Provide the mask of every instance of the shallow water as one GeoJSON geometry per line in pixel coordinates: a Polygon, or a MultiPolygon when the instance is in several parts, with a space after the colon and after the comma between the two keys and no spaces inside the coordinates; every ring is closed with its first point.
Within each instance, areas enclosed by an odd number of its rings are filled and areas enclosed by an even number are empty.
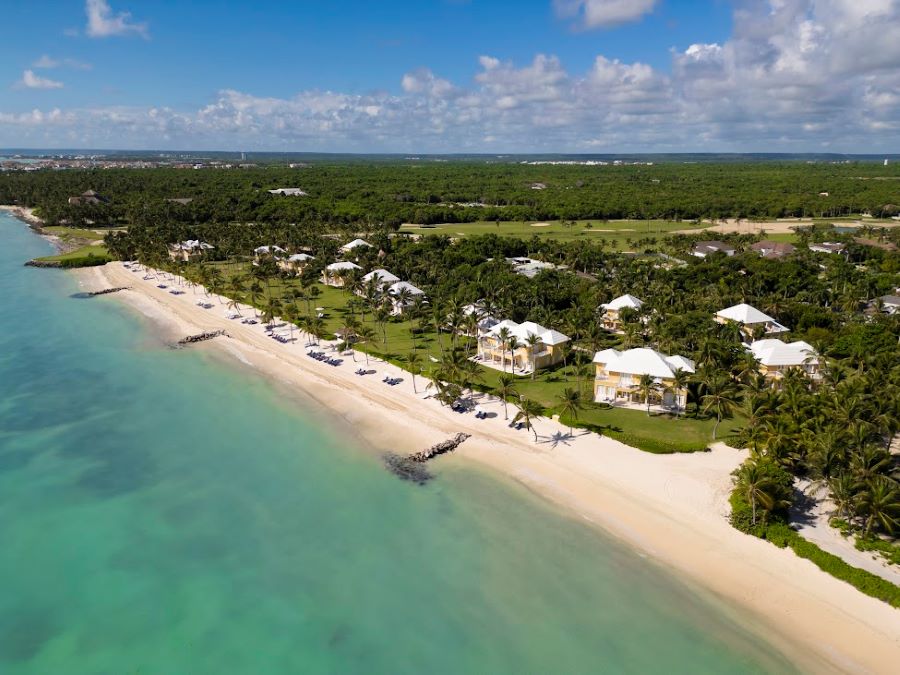
{"type": "Polygon", "coordinates": [[[227,367],[196,349],[169,350],[114,296],[86,300],[69,297],[79,289],[69,273],[21,267],[24,260],[47,252],[48,244],[0,212],[0,488],[0,673],[490,673],[608,672],[727,673],[789,671],[792,667],[769,646],[742,629],[737,613],[717,605],[620,544],[550,510],[521,489],[452,463],[436,469],[439,478],[424,488],[400,482],[384,470],[378,457],[327,431],[315,411],[304,411],[247,372],[227,367]]]}

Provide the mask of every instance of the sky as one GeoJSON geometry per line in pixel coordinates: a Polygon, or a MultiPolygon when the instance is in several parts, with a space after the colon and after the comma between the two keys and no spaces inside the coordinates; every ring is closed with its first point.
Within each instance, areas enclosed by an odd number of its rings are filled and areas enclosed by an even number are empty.
{"type": "Polygon", "coordinates": [[[900,0],[392,0],[296,0],[239,2],[200,0],[13,0],[4,4],[4,30],[0,40],[0,147],[344,152],[575,153],[660,152],[900,152],[900,0]]]}

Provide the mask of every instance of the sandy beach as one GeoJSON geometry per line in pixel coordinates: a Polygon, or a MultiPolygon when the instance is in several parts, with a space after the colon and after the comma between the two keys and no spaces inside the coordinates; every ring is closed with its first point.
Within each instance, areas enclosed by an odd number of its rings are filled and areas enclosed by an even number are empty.
{"type": "MultiPolygon", "coordinates": [[[[673,234],[694,234],[704,231],[727,234],[788,234],[793,233],[795,227],[808,227],[814,224],[814,219],[798,218],[791,218],[768,221],[753,221],[730,218],[716,223],[706,222],[702,228],[692,228],[673,231],[673,234]]],[[[873,226],[878,227],[894,227],[900,225],[898,221],[886,222],[867,222],[865,219],[847,222],[840,222],[839,225],[853,227],[873,226]]]]}
{"type": "MultiPolygon", "coordinates": [[[[712,452],[687,455],[650,455],[610,439],[577,431],[575,438],[568,438],[568,429],[549,419],[540,419],[535,424],[541,442],[535,443],[531,432],[508,429],[500,401],[482,400],[480,405],[497,416],[483,420],[450,411],[426,395],[424,377],[416,377],[417,394],[410,375],[373,358],[370,365],[378,374],[361,377],[353,373],[365,360],[365,355],[347,356],[340,367],[332,367],[309,358],[299,331],[296,343],[282,344],[268,337],[261,325],[246,325],[225,318],[225,305],[212,295],[207,301],[214,306],[206,310],[195,303],[205,295],[198,289],[177,297],[119,263],[78,271],[84,290],[123,286],[132,288],[109,297],[126,303],[168,331],[182,336],[222,328],[230,335],[203,345],[227,354],[269,378],[314,399],[336,413],[371,445],[401,453],[416,451],[461,431],[473,435],[454,455],[437,460],[433,468],[438,471],[442,462],[474,462],[520,483],[579,518],[619,538],[678,575],[747,610],[755,630],[798,661],[798,667],[809,672],[895,672],[900,659],[900,612],[828,575],[793,553],[735,531],[727,522],[731,473],[746,456],[743,452],[719,445],[712,452]],[[404,378],[402,384],[392,387],[381,382],[385,374],[404,378]]],[[[242,307],[245,316],[254,310],[242,307]]]]}

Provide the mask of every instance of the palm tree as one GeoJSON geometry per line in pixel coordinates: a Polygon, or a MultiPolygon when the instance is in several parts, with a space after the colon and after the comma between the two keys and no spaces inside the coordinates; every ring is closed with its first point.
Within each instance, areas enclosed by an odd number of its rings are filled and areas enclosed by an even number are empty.
{"type": "Polygon", "coordinates": [[[526,429],[531,430],[534,434],[535,443],[539,440],[533,425],[534,420],[544,415],[544,408],[537,402],[523,397],[520,401],[519,406],[519,410],[513,420],[513,423],[522,421],[526,429]]]}
{"type": "MultiPolygon", "coordinates": [[[[562,394],[558,398],[561,404],[560,409],[560,417],[567,416],[572,420],[577,421],[579,411],[582,407],[581,396],[580,392],[571,388],[565,388],[562,394]]],[[[569,424],[570,436],[574,435],[573,424],[569,424]]]]}
{"type": "MultiPolygon", "coordinates": [[[[512,334],[507,340],[505,344],[505,348],[510,354],[510,372],[513,373],[515,369],[515,351],[519,346],[519,342],[517,338],[512,334]]],[[[505,363],[504,365],[504,371],[505,369],[505,363]]]]}
{"type": "Polygon", "coordinates": [[[675,370],[673,378],[673,388],[675,396],[676,412],[676,419],[679,419],[682,413],[686,411],[688,392],[688,387],[692,378],[692,374],[680,368],[675,370]],[[684,407],[679,402],[679,395],[684,391],[684,407]]]}
{"type": "Polygon", "coordinates": [[[900,528],[900,485],[892,479],[886,476],[877,476],[869,481],[858,496],[856,507],[859,512],[864,518],[864,536],[868,537],[876,525],[888,534],[892,534],[900,528]]]}
{"type": "Polygon", "coordinates": [[[508,398],[520,396],[515,386],[515,378],[511,375],[503,373],[498,379],[498,383],[495,389],[496,395],[502,399],[504,408],[504,420],[508,420],[508,398]]]}
{"type": "Polygon", "coordinates": [[[407,368],[411,375],[414,391],[417,395],[416,382],[415,377],[417,373],[421,373],[422,356],[417,352],[412,350],[406,357],[407,368]]]}
{"type": "Polygon", "coordinates": [[[650,415],[650,395],[658,390],[658,386],[653,376],[646,373],[640,376],[638,383],[639,390],[645,402],[648,418],[650,415]]]}
{"type": "Polygon", "coordinates": [[[506,352],[508,343],[511,337],[510,329],[506,326],[502,326],[497,333],[497,338],[500,344],[503,362],[502,363],[502,368],[505,373],[506,370],[506,352]]]}
{"type": "Polygon", "coordinates": [[[717,430],[723,418],[732,414],[738,406],[739,398],[734,383],[721,372],[714,372],[710,378],[705,382],[706,392],[701,398],[702,412],[707,413],[712,412],[717,416],[713,431],[713,440],[717,439],[717,430]]]}
{"type": "Polygon", "coordinates": [[[531,363],[531,379],[534,380],[537,367],[535,359],[535,347],[541,342],[539,337],[533,333],[529,333],[526,337],[525,342],[528,347],[531,363]]]}
{"type": "Polygon", "coordinates": [[[766,472],[762,463],[753,460],[749,460],[740,467],[737,473],[737,480],[738,486],[751,506],[752,514],[752,525],[757,525],[757,506],[759,505],[768,512],[776,507],[775,484],[770,475],[766,472]]]}
{"type": "MultiPolygon", "coordinates": [[[[356,330],[357,339],[357,343],[361,345],[369,345],[376,337],[374,329],[368,325],[363,325],[356,330]]],[[[369,354],[368,350],[364,350],[366,358],[366,365],[368,368],[369,362],[369,354]]]]}

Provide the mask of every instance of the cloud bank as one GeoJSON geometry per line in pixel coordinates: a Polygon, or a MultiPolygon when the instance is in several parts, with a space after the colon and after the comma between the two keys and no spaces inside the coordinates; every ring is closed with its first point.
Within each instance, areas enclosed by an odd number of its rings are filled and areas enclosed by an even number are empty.
{"type": "Polygon", "coordinates": [[[311,89],[287,98],[264,97],[233,90],[220,91],[207,105],[195,110],[114,107],[0,115],[0,143],[63,147],[212,148],[325,151],[484,152],[760,151],[900,152],[900,39],[900,0],[771,0],[742,4],[735,12],[733,37],[721,44],[701,42],[673,52],[670,71],[663,72],[641,62],[625,63],[599,54],[586,72],[572,73],[554,55],[538,54],[527,64],[515,64],[490,55],[481,56],[472,82],[456,84],[423,67],[398,77],[398,93],[355,94],[311,89]]]}
{"type": "Polygon", "coordinates": [[[636,21],[653,11],[657,0],[554,0],[554,6],[558,15],[564,18],[576,17],[577,25],[585,29],[607,28],[636,21]]]}
{"type": "Polygon", "coordinates": [[[149,37],[148,27],[146,23],[135,23],[131,21],[131,14],[127,12],[114,13],[107,0],[86,0],[85,9],[87,17],[86,36],[98,38],[116,36],[123,36],[135,34],[145,38],[149,37]]]}
{"type": "Polygon", "coordinates": [[[63,88],[64,83],[47,78],[36,75],[32,69],[26,69],[23,73],[19,86],[30,89],[56,89],[63,88]]]}

